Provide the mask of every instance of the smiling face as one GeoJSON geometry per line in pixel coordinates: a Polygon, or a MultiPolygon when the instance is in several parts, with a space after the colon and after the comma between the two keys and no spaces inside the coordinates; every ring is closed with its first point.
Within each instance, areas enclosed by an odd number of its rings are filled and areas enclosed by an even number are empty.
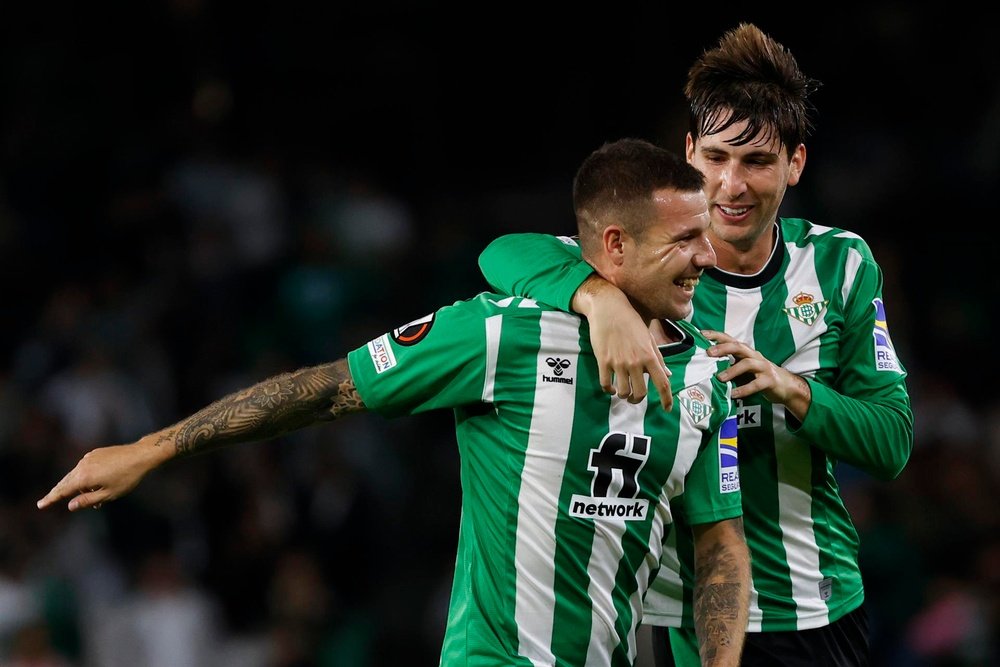
{"type": "Polygon", "coordinates": [[[798,145],[790,158],[777,133],[761,133],[743,145],[731,144],[747,127],[745,120],[715,134],[703,135],[694,141],[689,133],[686,142],[686,158],[706,176],[705,188],[712,224],[710,234],[717,251],[719,267],[730,272],[753,273],[760,270],[769,257],[773,242],[772,228],[787,187],[797,184],[805,163],[806,153],[804,145],[798,145]]]}
{"type": "Polygon", "coordinates": [[[640,236],[629,236],[617,226],[609,226],[605,231],[605,247],[610,249],[615,265],[615,283],[627,294],[638,311],[648,320],[659,318],[682,319],[690,315],[693,293],[702,271],[715,265],[716,257],[707,233],[710,223],[707,201],[703,192],[681,192],[669,189],[661,189],[654,192],[650,206],[651,217],[640,236]]]}

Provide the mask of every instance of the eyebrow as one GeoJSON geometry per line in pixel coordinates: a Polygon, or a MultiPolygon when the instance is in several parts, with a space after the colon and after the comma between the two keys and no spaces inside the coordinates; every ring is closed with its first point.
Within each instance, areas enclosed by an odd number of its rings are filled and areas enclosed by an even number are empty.
{"type": "MultiPolygon", "coordinates": [[[[780,150],[775,152],[761,148],[744,154],[740,156],[741,159],[752,158],[759,158],[778,159],[780,155],[780,150]]],[[[732,152],[726,148],[718,147],[713,147],[703,146],[700,152],[708,154],[728,155],[732,152]]]]}
{"type": "Polygon", "coordinates": [[[681,239],[704,233],[704,230],[697,225],[693,224],[685,224],[679,229],[669,234],[670,238],[673,240],[681,239]]]}

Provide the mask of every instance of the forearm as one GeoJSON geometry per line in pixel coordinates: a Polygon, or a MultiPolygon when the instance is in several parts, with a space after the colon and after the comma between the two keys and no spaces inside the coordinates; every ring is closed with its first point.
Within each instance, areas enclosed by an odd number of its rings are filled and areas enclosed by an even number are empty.
{"type": "Polygon", "coordinates": [[[187,456],[235,443],[264,440],[322,421],[334,420],[343,415],[364,410],[365,406],[354,385],[346,359],[278,375],[224,397],[174,425],[144,437],[139,444],[148,444],[161,449],[167,458],[187,456]]]}
{"type": "Polygon", "coordinates": [[[506,294],[528,297],[564,310],[570,310],[570,303],[576,290],[593,271],[592,267],[581,259],[580,248],[574,243],[569,245],[558,237],[537,233],[512,233],[497,238],[486,247],[479,257],[479,267],[487,281],[494,289],[506,294]]]}
{"type": "Polygon", "coordinates": [[[733,667],[739,664],[748,621],[750,588],[750,555],[743,536],[742,519],[733,519],[714,525],[707,534],[715,533],[715,537],[706,536],[700,539],[701,546],[696,545],[696,581],[693,594],[695,629],[699,642],[702,665],[733,667]]]}
{"type": "Polygon", "coordinates": [[[808,413],[800,426],[792,431],[798,436],[808,440],[831,456],[861,469],[879,479],[889,480],[897,477],[904,468],[912,452],[913,438],[913,414],[904,387],[896,387],[878,396],[867,397],[863,400],[842,394],[818,382],[811,381],[812,399],[808,413]]]}

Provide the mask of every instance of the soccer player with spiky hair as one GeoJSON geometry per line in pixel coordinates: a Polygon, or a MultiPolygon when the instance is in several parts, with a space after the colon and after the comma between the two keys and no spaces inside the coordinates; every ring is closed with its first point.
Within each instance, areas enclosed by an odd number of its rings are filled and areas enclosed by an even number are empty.
{"type": "MultiPolygon", "coordinates": [[[[753,588],[742,667],[860,667],[869,665],[869,633],[858,554],[859,538],[838,489],[834,466],[844,461],[886,481],[901,474],[913,444],[913,420],[904,367],[892,345],[882,293],[883,276],[868,244],[854,232],[776,215],[787,188],[798,183],[806,163],[805,141],[813,129],[811,95],[820,83],[804,75],[792,54],[753,24],[739,24],[690,67],[685,87],[690,121],[686,142],[686,160],[704,173],[712,223],[708,233],[718,257],[718,267],[707,270],[694,295],[690,322],[716,343],[709,353],[735,362],[718,377],[736,382],[739,466],[746,533],[752,556],[753,588]]],[[[633,400],[646,400],[646,372],[663,397],[677,376],[667,377],[647,332],[622,292],[590,270],[573,239],[537,234],[511,234],[493,241],[479,258],[482,271],[493,288],[587,315],[606,391],[633,400]]],[[[662,567],[645,600],[645,623],[652,624],[656,666],[699,665],[692,605],[691,546],[684,530],[670,533],[662,567]]]]}

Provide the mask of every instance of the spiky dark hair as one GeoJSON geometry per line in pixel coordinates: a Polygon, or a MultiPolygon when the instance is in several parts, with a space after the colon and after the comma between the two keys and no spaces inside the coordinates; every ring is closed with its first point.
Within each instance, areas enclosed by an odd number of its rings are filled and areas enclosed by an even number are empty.
{"type": "Polygon", "coordinates": [[[751,23],[741,23],[721,37],[716,47],[704,52],[689,69],[684,92],[689,105],[689,129],[693,138],[718,133],[737,123],[747,121],[747,127],[731,144],[744,145],[760,135],[766,144],[777,134],[789,155],[810,136],[814,129],[813,116],[815,109],[809,98],[820,86],[820,82],[803,74],[791,52],[751,23]]]}

